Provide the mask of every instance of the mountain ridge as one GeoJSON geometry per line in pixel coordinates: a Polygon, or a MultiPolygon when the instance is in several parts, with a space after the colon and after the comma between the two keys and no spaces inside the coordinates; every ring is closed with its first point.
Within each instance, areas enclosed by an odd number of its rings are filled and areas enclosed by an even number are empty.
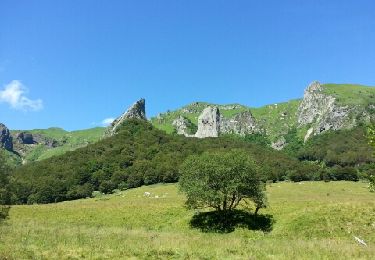
{"type": "MultiPolygon", "coordinates": [[[[258,134],[265,135],[271,142],[273,147],[277,149],[283,149],[287,143],[284,137],[291,132],[295,132],[295,138],[306,141],[312,136],[329,130],[348,129],[362,123],[368,124],[374,121],[375,109],[375,87],[353,84],[334,84],[330,83],[324,84],[314,81],[305,90],[304,97],[283,102],[256,107],[246,106],[238,103],[226,104],[215,104],[207,102],[193,102],[173,111],[164,112],[150,118],[149,121],[157,128],[165,131],[170,134],[181,134],[187,136],[195,136],[199,130],[199,126],[204,127],[199,118],[204,110],[209,107],[217,108],[219,113],[216,122],[206,122],[210,124],[215,123],[219,128],[214,131],[218,133],[206,133],[202,136],[198,133],[197,137],[216,136],[224,134],[236,134],[244,136],[250,134],[258,134]],[[315,91],[308,91],[310,87],[315,91]]],[[[123,119],[130,118],[146,119],[145,110],[145,99],[136,102],[107,129],[99,127],[73,131],[67,131],[58,127],[51,127],[47,129],[19,130],[9,130],[15,152],[21,157],[24,162],[34,161],[43,159],[82,147],[90,143],[96,142],[110,133],[110,135],[114,134],[117,127],[121,126],[123,119]]],[[[6,145],[9,151],[10,144],[8,136],[6,145]]],[[[5,140],[1,145],[5,148],[5,140]]]]}

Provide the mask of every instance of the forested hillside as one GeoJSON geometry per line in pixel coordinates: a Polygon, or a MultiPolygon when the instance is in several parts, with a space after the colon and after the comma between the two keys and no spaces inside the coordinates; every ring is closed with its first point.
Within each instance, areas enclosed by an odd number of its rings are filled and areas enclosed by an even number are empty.
{"type": "Polygon", "coordinates": [[[298,161],[270,148],[265,147],[242,140],[228,137],[218,138],[197,139],[174,135],[168,135],[163,131],[155,129],[149,122],[141,120],[128,120],[116,135],[66,154],[19,167],[14,171],[12,186],[14,203],[44,203],[81,198],[91,196],[93,191],[109,193],[116,189],[123,189],[161,182],[177,182],[179,174],[179,166],[189,154],[198,154],[211,149],[223,149],[242,148],[249,152],[264,168],[263,179],[280,180],[286,178],[286,173],[291,169],[299,169],[298,161]]]}
{"type": "Polygon", "coordinates": [[[207,150],[240,148],[248,152],[262,168],[263,181],[278,181],[290,179],[294,181],[309,180],[358,180],[360,174],[359,169],[370,169],[373,165],[371,153],[362,129],[355,129],[353,133],[343,131],[341,136],[336,138],[346,138],[346,142],[341,146],[328,134],[312,139],[305,148],[295,151],[299,156],[300,161],[282,152],[274,150],[262,144],[261,138],[241,138],[233,136],[199,139],[167,134],[163,131],[154,128],[149,122],[142,120],[127,120],[116,135],[71,152],[41,161],[25,165],[14,170],[11,186],[13,203],[45,203],[82,198],[92,196],[94,191],[105,193],[110,193],[116,189],[126,189],[156,183],[177,182],[179,175],[179,167],[186,157],[193,154],[199,154],[207,150]],[[350,154],[358,150],[362,152],[358,156],[341,162],[331,161],[334,155],[340,158],[345,154],[350,154]],[[316,150],[331,155],[328,157],[315,155],[316,150]],[[321,145],[322,139],[325,145],[321,145]]]}

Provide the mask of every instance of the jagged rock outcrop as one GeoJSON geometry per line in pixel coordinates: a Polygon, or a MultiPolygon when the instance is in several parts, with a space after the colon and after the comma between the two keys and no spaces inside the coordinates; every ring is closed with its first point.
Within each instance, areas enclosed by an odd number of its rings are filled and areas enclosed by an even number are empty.
{"type": "Polygon", "coordinates": [[[124,121],[128,119],[139,119],[146,120],[145,105],[145,99],[141,99],[137,101],[136,101],[127,111],[118,118],[113,121],[111,125],[106,132],[106,135],[111,135],[115,134],[119,126],[121,126],[124,121]]]}
{"type": "Polygon", "coordinates": [[[19,149],[19,145],[29,145],[40,144],[44,145],[49,148],[54,148],[60,145],[59,141],[49,137],[47,137],[41,134],[34,134],[27,132],[20,132],[13,135],[13,145],[18,147],[17,148],[19,149]]]}
{"type": "MultiPolygon", "coordinates": [[[[178,134],[184,135],[188,137],[196,137],[200,138],[213,137],[217,137],[221,134],[235,134],[242,135],[255,133],[260,131],[255,119],[251,113],[250,110],[238,113],[228,119],[220,114],[220,109],[215,106],[208,106],[203,110],[198,119],[198,129],[194,136],[191,134],[191,130],[192,124],[186,117],[180,116],[174,120],[172,124],[175,128],[178,134]]],[[[238,108],[235,104],[230,106],[227,106],[225,110],[235,109],[238,108]]]]}
{"type": "Polygon", "coordinates": [[[192,124],[190,120],[182,116],[180,116],[174,120],[172,124],[175,129],[176,129],[177,133],[178,134],[186,136],[193,136],[189,133],[192,126],[192,124]]]}
{"type": "Polygon", "coordinates": [[[254,133],[259,131],[259,129],[255,120],[255,119],[250,111],[246,111],[235,115],[235,116],[231,118],[227,118],[221,117],[220,124],[220,133],[229,134],[237,134],[243,136],[246,134],[249,134],[254,133]]]}
{"type": "Polygon", "coordinates": [[[297,113],[299,126],[302,126],[311,124],[311,127],[305,137],[305,141],[312,135],[316,135],[328,130],[336,130],[349,127],[353,125],[349,118],[350,108],[347,106],[341,106],[337,105],[333,96],[328,95],[323,92],[323,88],[318,81],[313,81],[305,91],[304,96],[297,113]]]}
{"type": "Polygon", "coordinates": [[[30,133],[25,132],[21,132],[16,135],[16,141],[21,144],[34,144],[37,142],[35,141],[34,140],[33,135],[30,133]]]}
{"type": "Polygon", "coordinates": [[[13,150],[13,146],[12,137],[9,130],[4,124],[0,123],[0,148],[3,148],[9,151],[11,151],[13,150]]]}
{"type": "Polygon", "coordinates": [[[201,138],[212,137],[217,137],[219,136],[220,128],[220,113],[218,108],[216,107],[208,106],[208,107],[204,109],[200,116],[198,118],[198,129],[195,135],[195,137],[201,138]]]}

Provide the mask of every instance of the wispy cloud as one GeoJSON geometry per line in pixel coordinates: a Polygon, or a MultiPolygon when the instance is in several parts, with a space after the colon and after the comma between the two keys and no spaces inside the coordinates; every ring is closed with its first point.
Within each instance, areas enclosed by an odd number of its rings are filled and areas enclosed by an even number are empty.
{"type": "Polygon", "coordinates": [[[103,122],[101,122],[103,126],[108,126],[116,119],[112,118],[107,118],[103,120],[101,121],[103,122]]]}
{"type": "Polygon", "coordinates": [[[4,89],[0,91],[0,103],[5,103],[9,104],[12,108],[19,110],[26,111],[37,111],[42,109],[43,107],[43,101],[40,99],[33,100],[27,97],[26,94],[28,93],[28,89],[21,82],[17,80],[12,80],[9,84],[5,85],[4,89]]]}

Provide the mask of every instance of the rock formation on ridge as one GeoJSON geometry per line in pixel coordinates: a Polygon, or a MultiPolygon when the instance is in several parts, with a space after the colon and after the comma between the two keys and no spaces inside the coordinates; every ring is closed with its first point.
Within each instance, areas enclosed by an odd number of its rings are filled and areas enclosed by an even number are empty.
{"type": "Polygon", "coordinates": [[[198,129],[195,135],[195,137],[201,138],[212,137],[217,137],[219,136],[220,128],[220,113],[218,107],[209,106],[208,107],[204,109],[200,116],[198,118],[198,129]]]}
{"type": "Polygon", "coordinates": [[[33,135],[30,133],[24,132],[20,132],[22,133],[18,133],[15,138],[18,143],[23,144],[33,144],[37,142],[34,139],[33,135]]]}
{"type": "Polygon", "coordinates": [[[0,123],[0,148],[3,148],[9,151],[11,151],[13,150],[13,146],[12,137],[9,130],[4,124],[0,123]]]}
{"type": "Polygon", "coordinates": [[[247,134],[249,134],[254,133],[259,131],[257,124],[250,110],[236,114],[233,118],[227,118],[221,117],[220,124],[220,133],[227,134],[235,134],[243,136],[247,134]]]}
{"type": "Polygon", "coordinates": [[[353,124],[350,120],[349,115],[351,109],[347,106],[341,106],[337,105],[333,96],[328,95],[323,92],[323,88],[318,81],[313,81],[305,91],[303,99],[299,106],[297,114],[298,118],[297,118],[299,126],[309,125],[311,127],[308,131],[305,137],[305,141],[312,135],[316,135],[328,130],[336,130],[353,126],[353,124]]]}
{"type": "Polygon", "coordinates": [[[146,120],[145,105],[145,99],[141,99],[137,101],[124,113],[121,116],[114,120],[108,129],[106,134],[111,135],[115,134],[119,126],[121,126],[123,122],[127,119],[139,119],[146,120]]]}

